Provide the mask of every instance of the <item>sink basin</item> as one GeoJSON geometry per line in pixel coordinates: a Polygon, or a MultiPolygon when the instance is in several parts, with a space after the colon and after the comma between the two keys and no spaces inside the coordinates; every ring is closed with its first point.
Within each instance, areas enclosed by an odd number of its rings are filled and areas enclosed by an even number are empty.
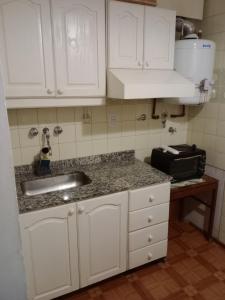
{"type": "Polygon", "coordinates": [[[90,183],[91,181],[90,179],[85,173],[81,172],[74,172],[76,173],[65,175],[61,175],[53,177],[46,178],[34,180],[32,181],[28,181],[21,183],[21,186],[23,194],[29,196],[39,195],[42,194],[55,191],[59,191],[76,187],[82,186],[90,183]]]}

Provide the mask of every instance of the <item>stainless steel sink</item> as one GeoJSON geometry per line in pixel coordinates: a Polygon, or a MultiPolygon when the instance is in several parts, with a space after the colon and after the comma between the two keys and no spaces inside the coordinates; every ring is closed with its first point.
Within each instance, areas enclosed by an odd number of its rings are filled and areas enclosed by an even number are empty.
{"type": "Polygon", "coordinates": [[[23,191],[24,195],[31,196],[42,194],[55,191],[59,191],[76,187],[82,186],[90,183],[91,181],[89,177],[86,174],[82,172],[74,172],[76,173],[65,175],[61,175],[53,177],[46,178],[29,181],[21,183],[22,193],[23,191]]]}

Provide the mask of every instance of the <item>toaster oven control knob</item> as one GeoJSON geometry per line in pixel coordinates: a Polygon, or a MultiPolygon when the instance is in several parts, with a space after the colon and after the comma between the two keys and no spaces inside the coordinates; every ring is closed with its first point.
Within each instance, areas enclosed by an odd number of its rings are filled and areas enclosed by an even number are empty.
{"type": "Polygon", "coordinates": [[[153,219],[152,215],[151,217],[150,215],[148,218],[148,223],[151,223],[153,219]]]}
{"type": "Polygon", "coordinates": [[[150,195],[149,200],[150,203],[152,203],[155,199],[153,195],[150,195]]]}

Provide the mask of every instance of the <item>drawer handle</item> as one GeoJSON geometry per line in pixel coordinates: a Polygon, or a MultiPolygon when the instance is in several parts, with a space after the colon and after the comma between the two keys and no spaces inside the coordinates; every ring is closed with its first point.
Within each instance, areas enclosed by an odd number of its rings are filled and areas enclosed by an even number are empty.
{"type": "Polygon", "coordinates": [[[63,91],[59,89],[58,88],[57,93],[60,95],[64,94],[63,93],[63,91]]]}
{"type": "Polygon", "coordinates": [[[151,260],[153,256],[152,253],[149,252],[147,256],[147,259],[150,261],[151,260]]]}
{"type": "Polygon", "coordinates": [[[149,198],[149,202],[152,203],[155,199],[153,195],[152,194],[149,198]]]}
{"type": "Polygon", "coordinates": [[[150,243],[153,239],[153,236],[150,234],[148,238],[148,240],[150,243]]]}
{"type": "Polygon", "coordinates": [[[150,215],[148,218],[148,223],[151,223],[153,219],[152,215],[151,217],[150,215]]]}
{"type": "Polygon", "coordinates": [[[75,213],[75,209],[71,208],[68,213],[69,216],[71,216],[75,213]]]}
{"type": "Polygon", "coordinates": [[[53,94],[53,91],[49,89],[47,89],[47,94],[53,94]]]}
{"type": "Polygon", "coordinates": [[[85,211],[85,207],[81,206],[79,206],[78,209],[78,213],[81,214],[85,211]]]}

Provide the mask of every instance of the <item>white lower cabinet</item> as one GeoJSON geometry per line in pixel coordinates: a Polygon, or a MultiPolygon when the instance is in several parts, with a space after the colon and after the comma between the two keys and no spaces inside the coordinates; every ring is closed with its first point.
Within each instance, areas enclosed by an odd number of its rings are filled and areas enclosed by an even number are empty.
{"type": "Polygon", "coordinates": [[[78,257],[76,223],[76,208],[74,204],[66,205],[52,208],[20,215],[20,222],[25,266],[27,279],[28,299],[43,300],[51,299],[73,291],[79,288],[78,257]]]}
{"type": "Polygon", "coordinates": [[[80,269],[80,284],[82,288],[88,285],[110,277],[123,272],[126,270],[127,252],[127,223],[128,201],[128,192],[121,192],[123,193],[114,194],[93,199],[80,202],[77,207],[78,215],[78,234],[80,269]]]}
{"type": "Polygon", "coordinates": [[[136,190],[129,191],[129,218],[128,222],[129,238],[129,263],[128,268],[131,269],[155,260],[166,257],[167,253],[168,227],[169,211],[170,189],[170,183],[166,183],[153,185],[149,187],[136,190]]]}
{"type": "Polygon", "coordinates": [[[23,251],[27,280],[28,300],[49,300],[121,273],[127,270],[166,256],[167,252],[169,201],[170,183],[131,191],[126,191],[95,198],[81,201],[74,203],[27,213],[20,215],[20,222],[23,251]]]}

